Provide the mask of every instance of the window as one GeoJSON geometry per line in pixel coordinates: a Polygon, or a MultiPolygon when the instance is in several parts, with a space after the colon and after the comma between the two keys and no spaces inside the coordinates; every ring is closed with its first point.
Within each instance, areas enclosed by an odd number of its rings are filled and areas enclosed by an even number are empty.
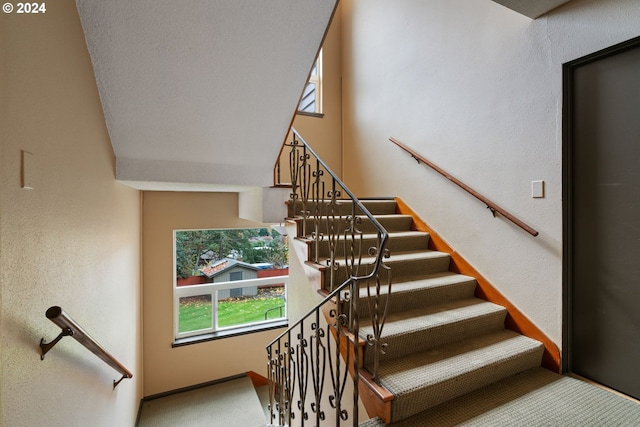
{"type": "Polygon", "coordinates": [[[288,279],[288,250],[286,237],[274,229],[260,228],[245,229],[191,230],[178,230],[174,232],[175,267],[174,304],[174,336],[178,345],[181,339],[192,337],[205,339],[265,329],[286,322],[286,287],[288,279]]]}
{"type": "Polygon", "coordinates": [[[322,114],[322,51],[320,51],[312,69],[307,83],[304,89],[298,108],[299,113],[316,115],[317,114],[322,114]]]}

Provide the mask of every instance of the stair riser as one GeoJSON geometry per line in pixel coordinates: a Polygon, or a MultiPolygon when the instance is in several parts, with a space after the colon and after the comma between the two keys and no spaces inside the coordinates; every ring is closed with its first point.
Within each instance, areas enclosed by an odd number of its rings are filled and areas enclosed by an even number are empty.
{"type": "MultiPolygon", "coordinates": [[[[394,358],[402,357],[414,352],[424,351],[435,347],[478,336],[503,329],[506,311],[504,310],[499,312],[494,312],[482,317],[474,317],[459,321],[409,333],[401,337],[389,337],[383,338],[383,342],[387,343],[386,353],[380,355],[380,363],[386,362],[391,363],[394,358]]],[[[368,347],[364,354],[364,363],[366,368],[373,369],[373,353],[368,347]]],[[[363,320],[360,326],[364,326],[367,320],[363,320]]]]}
{"type": "MultiPolygon", "coordinates": [[[[389,314],[397,313],[421,308],[430,304],[435,304],[473,297],[476,285],[475,281],[463,281],[451,284],[444,286],[425,288],[413,291],[401,292],[395,292],[392,285],[392,295],[387,309],[389,314]]],[[[367,297],[361,297],[360,310],[360,317],[364,319],[369,317],[369,305],[367,297]]],[[[379,306],[385,306],[388,295],[384,294],[380,296],[379,306]]]]}
{"type": "MultiPolygon", "coordinates": [[[[387,244],[387,249],[392,253],[404,251],[409,251],[424,250],[428,249],[429,235],[418,235],[409,237],[395,238],[391,237],[387,244]]],[[[366,238],[361,241],[356,240],[354,244],[354,249],[357,253],[361,247],[366,255],[369,248],[376,247],[378,243],[377,239],[373,238],[366,238]]],[[[344,257],[345,252],[349,253],[351,249],[349,240],[346,245],[344,240],[340,239],[337,243],[334,249],[337,257],[344,257]]],[[[328,258],[330,253],[329,248],[329,242],[325,240],[319,243],[319,258],[328,258]]],[[[310,253],[315,255],[315,242],[311,243],[310,253]]]]}
{"type": "Polygon", "coordinates": [[[392,405],[392,421],[397,421],[411,416],[449,400],[460,396],[521,372],[540,366],[543,349],[541,348],[521,354],[517,357],[482,367],[459,377],[455,377],[447,381],[415,390],[402,396],[397,396],[392,405]],[[415,405],[414,402],[420,402],[420,405],[415,405]]]}
{"type": "MultiPolygon", "coordinates": [[[[448,271],[450,262],[450,257],[447,255],[436,257],[407,261],[399,261],[385,260],[385,264],[391,270],[384,270],[380,273],[381,283],[387,283],[389,271],[391,272],[393,281],[397,282],[440,272],[448,271]]],[[[345,282],[349,278],[346,268],[342,266],[334,272],[334,286],[337,286],[345,282]]],[[[331,268],[326,268],[323,272],[323,285],[324,289],[328,290],[331,283],[331,268]]],[[[359,276],[366,276],[372,269],[371,263],[367,265],[362,265],[355,273],[359,276]]],[[[372,278],[371,284],[375,284],[372,278]]]]}
{"type": "MultiPolygon", "coordinates": [[[[317,232],[326,235],[335,234],[344,235],[345,231],[351,229],[346,217],[344,217],[328,220],[325,216],[317,221],[317,232]]],[[[389,232],[396,232],[407,231],[411,230],[412,220],[410,216],[395,216],[393,217],[378,217],[376,218],[385,229],[389,232]]],[[[366,217],[358,217],[360,222],[356,224],[356,229],[362,233],[376,233],[377,230],[373,223],[366,217]]],[[[306,230],[303,230],[303,220],[298,220],[298,235],[302,236],[305,231],[307,236],[316,232],[316,222],[314,217],[307,219],[306,230]]],[[[351,235],[351,231],[347,232],[351,235]]]]}
{"type": "MultiPolygon", "coordinates": [[[[361,200],[362,203],[369,212],[374,215],[387,215],[396,213],[397,207],[395,200],[373,201],[361,200]]],[[[338,202],[338,206],[333,210],[337,214],[349,215],[353,212],[352,203],[348,202],[338,202]]],[[[287,201],[287,208],[288,216],[291,217],[301,216],[302,206],[300,202],[296,203],[296,212],[294,212],[292,203],[287,201]]],[[[305,207],[308,212],[313,216],[315,213],[317,204],[314,202],[308,202],[305,207]]],[[[329,213],[329,202],[319,203],[320,209],[320,214],[323,215],[329,213]]],[[[356,215],[362,215],[363,213],[357,206],[355,211],[356,215]]]]}

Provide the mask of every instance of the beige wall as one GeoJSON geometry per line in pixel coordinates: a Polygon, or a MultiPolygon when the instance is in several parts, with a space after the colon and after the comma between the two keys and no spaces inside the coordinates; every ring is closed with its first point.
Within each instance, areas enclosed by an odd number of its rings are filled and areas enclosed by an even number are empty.
{"type": "Polygon", "coordinates": [[[130,426],[134,424],[142,391],[140,302],[140,193],[114,181],[114,159],[105,125],[91,65],[74,1],[58,0],[48,3],[45,15],[0,14],[0,122],[0,263],[1,323],[0,354],[1,426],[130,426]],[[134,374],[133,380],[124,380],[114,391],[111,382],[120,375],[70,337],[65,337],[40,361],[40,338],[51,342],[61,330],[45,317],[45,310],[58,304],[134,374]],[[33,153],[33,160],[25,170],[35,189],[21,189],[21,149],[33,153]]]}
{"type": "Polygon", "coordinates": [[[344,142],[345,181],[360,196],[400,196],[454,247],[560,346],[562,334],[562,64],[585,55],[640,35],[640,8],[637,0],[583,0],[570,2],[534,21],[491,1],[449,0],[343,1],[344,142]],[[539,231],[535,238],[501,218],[493,218],[484,205],[416,161],[387,140],[391,136],[396,137],[539,231]],[[531,198],[531,181],[545,180],[545,198],[531,198]]]}
{"type": "MultiPolygon", "coordinates": [[[[341,7],[339,4],[323,44],[323,68],[322,72],[323,102],[323,117],[318,117],[299,114],[295,117],[293,126],[340,179],[342,174],[342,87],[341,66],[342,62],[341,35],[341,7]]],[[[287,172],[283,172],[282,182],[289,182],[290,178],[288,170],[288,153],[284,151],[281,163],[287,172]]],[[[287,141],[292,140],[289,136],[287,141]]]]}
{"type": "Polygon", "coordinates": [[[235,228],[254,227],[263,225],[238,218],[238,194],[232,193],[143,192],[143,262],[144,282],[143,286],[144,352],[144,395],[147,396],[250,371],[266,376],[267,355],[265,347],[281,330],[270,331],[172,348],[173,338],[173,292],[174,268],[173,231],[179,229],[235,228]]]}

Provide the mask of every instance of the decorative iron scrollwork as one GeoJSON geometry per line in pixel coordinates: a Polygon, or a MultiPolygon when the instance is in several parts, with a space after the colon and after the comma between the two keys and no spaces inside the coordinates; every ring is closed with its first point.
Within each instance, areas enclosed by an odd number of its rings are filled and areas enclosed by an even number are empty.
{"type": "Polygon", "coordinates": [[[290,426],[293,419],[298,419],[297,424],[304,426],[306,421],[318,427],[330,414],[335,415],[334,424],[338,426],[350,419],[353,426],[358,424],[358,393],[360,349],[359,342],[361,321],[371,322],[373,332],[364,337],[365,343],[374,353],[373,378],[377,380],[379,354],[384,354],[387,344],[382,342],[382,333],[387,311],[388,298],[382,294],[391,290],[391,271],[384,261],[389,255],[386,245],[389,234],[365,207],[304,141],[294,129],[293,139],[284,145],[289,148],[289,165],[291,172],[291,189],[290,200],[291,212],[299,218],[299,234],[311,240],[314,249],[310,255],[313,262],[326,265],[329,276],[325,289],[330,293],[323,301],[267,347],[268,355],[271,423],[278,419],[279,425],[290,426]],[[364,229],[368,230],[372,225],[378,238],[374,246],[366,245],[364,229]],[[349,377],[353,382],[353,399],[346,399],[345,392],[349,377]],[[361,319],[363,309],[369,309],[367,317],[361,319]],[[326,305],[327,319],[320,313],[326,305]],[[328,402],[329,409],[322,402],[328,402]]]}

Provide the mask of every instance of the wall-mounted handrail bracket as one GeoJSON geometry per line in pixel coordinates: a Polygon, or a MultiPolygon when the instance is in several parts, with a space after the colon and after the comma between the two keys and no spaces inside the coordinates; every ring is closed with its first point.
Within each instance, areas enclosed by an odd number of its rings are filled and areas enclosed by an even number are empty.
{"type": "Polygon", "coordinates": [[[486,208],[489,209],[495,219],[497,213],[495,208],[491,206],[487,205],[486,208]]]}
{"type": "Polygon", "coordinates": [[[44,360],[45,354],[65,336],[71,336],[77,341],[93,353],[110,366],[123,375],[118,381],[114,380],[113,385],[114,389],[124,378],[132,378],[134,375],[119,362],[109,353],[77,323],[66,313],[59,306],[52,306],[46,312],[46,317],[61,328],[61,332],[51,343],[45,343],[43,337],[40,342],[41,354],[41,360],[44,360]]]}
{"type": "Polygon", "coordinates": [[[64,337],[73,335],[73,330],[70,328],[63,328],[60,334],[52,341],[48,343],[46,343],[43,337],[40,342],[41,354],[41,360],[44,360],[46,353],[53,347],[64,337]]]}
{"type": "Polygon", "coordinates": [[[117,386],[123,379],[128,378],[130,378],[126,375],[123,375],[120,379],[116,381],[114,378],[113,383],[113,388],[114,390],[117,386]]]}

